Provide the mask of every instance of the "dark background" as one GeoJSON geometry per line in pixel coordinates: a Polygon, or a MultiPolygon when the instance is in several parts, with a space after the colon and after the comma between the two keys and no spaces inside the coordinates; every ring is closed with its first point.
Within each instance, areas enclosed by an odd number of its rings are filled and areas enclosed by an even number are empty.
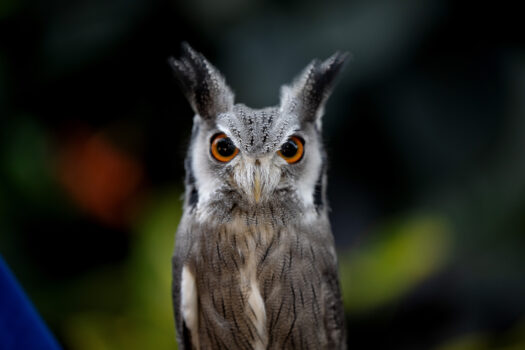
{"type": "Polygon", "coordinates": [[[170,258],[174,234],[180,215],[184,155],[191,128],[192,113],[174,81],[166,58],[180,53],[180,41],[188,41],[223,72],[239,101],[255,107],[277,104],[280,84],[287,83],[314,57],[324,58],[339,49],[353,53],[325,110],[324,135],[329,155],[329,197],[332,209],[331,218],[339,252],[350,349],[525,349],[525,54],[522,11],[510,2],[476,3],[431,0],[317,1],[208,0],[180,1],[140,0],[41,1],[1,0],[0,9],[0,251],[65,349],[175,349],[170,293],[170,258]]]}

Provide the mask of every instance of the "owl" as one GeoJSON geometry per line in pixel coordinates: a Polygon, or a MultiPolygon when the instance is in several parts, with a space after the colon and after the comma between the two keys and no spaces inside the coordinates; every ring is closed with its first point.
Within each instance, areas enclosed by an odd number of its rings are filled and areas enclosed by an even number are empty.
{"type": "Polygon", "coordinates": [[[254,109],[234,101],[234,95],[217,69],[187,44],[183,44],[181,59],[170,58],[169,62],[180,86],[195,113],[191,139],[185,162],[185,193],[183,215],[177,231],[175,248],[172,260],[173,282],[172,294],[179,349],[345,349],[344,317],[337,271],[337,259],[329,221],[326,197],[326,157],[321,138],[321,119],[327,98],[347,57],[345,53],[336,53],[323,62],[314,59],[291,84],[281,87],[280,105],[261,109],[254,109]]]}

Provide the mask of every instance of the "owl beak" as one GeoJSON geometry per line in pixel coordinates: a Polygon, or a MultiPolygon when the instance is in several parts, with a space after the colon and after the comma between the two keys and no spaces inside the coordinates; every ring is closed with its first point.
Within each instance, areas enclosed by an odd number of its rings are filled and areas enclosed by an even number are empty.
{"type": "Polygon", "coordinates": [[[253,157],[244,156],[238,164],[237,170],[234,174],[234,180],[242,190],[253,203],[258,204],[264,201],[278,184],[280,177],[280,172],[272,166],[271,157],[267,156],[253,157]]]}

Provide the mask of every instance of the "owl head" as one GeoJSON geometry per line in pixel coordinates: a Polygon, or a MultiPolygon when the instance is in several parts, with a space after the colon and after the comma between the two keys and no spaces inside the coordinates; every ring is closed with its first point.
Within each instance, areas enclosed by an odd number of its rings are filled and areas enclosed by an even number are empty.
{"type": "Polygon", "coordinates": [[[202,217],[220,220],[228,220],[237,213],[267,212],[271,215],[290,219],[302,213],[322,211],[324,207],[325,159],[321,136],[321,118],[326,101],[332,89],[335,80],[347,57],[346,53],[336,53],[323,62],[314,59],[293,82],[281,88],[280,105],[261,109],[253,109],[234,101],[234,95],[217,69],[209,63],[203,55],[195,51],[187,44],[183,44],[183,53],[180,59],[171,58],[169,62],[175,73],[177,80],[195,113],[191,140],[185,165],[186,171],[186,188],[185,209],[200,213],[202,217]]]}

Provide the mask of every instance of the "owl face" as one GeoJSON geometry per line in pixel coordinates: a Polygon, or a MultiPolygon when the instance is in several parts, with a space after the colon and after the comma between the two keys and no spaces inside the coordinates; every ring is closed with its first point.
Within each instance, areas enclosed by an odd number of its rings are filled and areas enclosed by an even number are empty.
{"type": "Polygon", "coordinates": [[[322,151],[318,133],[312,124],[301,125],[297,117],[291,115],[283,116],[279,108],[269,108],[261,110],[254,110],[242,105],[235,105],[232,110],[218,115],[214,123],[207,123],[199,117],[195,118],[196,136],[191,149],[191,165],[199,195],[199,201],[205,202],[230,200],[233,193],[240,201],[252,205],[263,205],[280,197],[287,196],[289,201],[305,207],[312,206],[315,186],[321,175],[322,151]]]}
{"type": "Polygon", "coordinates": [[[321,141],[321,114],[335,77],[345,60],[346,55],[336,54],[324,62],[313,61],[290,86],[284,86],[281,91],[281,102],[279,106],[262,109],[252,109],[242,104],[233,104],[233,94],[218,71],[200,54],[185,45],[183,58],[170,62],[182,87],[196,114],[186,165],[187,179],[186,204],[193,209],[224,218],[236,211],[250,211],[255,208],[284,211],[292,215],[314,208],[323,200],[324,154],[321,141]]]}

